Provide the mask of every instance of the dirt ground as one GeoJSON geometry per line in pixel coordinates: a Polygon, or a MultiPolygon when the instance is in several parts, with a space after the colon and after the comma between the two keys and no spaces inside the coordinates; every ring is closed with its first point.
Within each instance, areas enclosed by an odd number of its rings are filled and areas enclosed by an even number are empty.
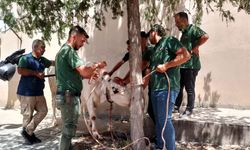
{"type": "MultiPolygon", "coordinates": [[[[20,133],[21,129],[22,117],[19,109],[4,110],[3,108],[0,108],[0,149],[3,150],[57,150],[59,142],[60,136],[60,127],[51,127],[52,118],[50,112],[47,116],[40,124],[36,130],[36,135],[43,141],[40,143],[28,146],[23,144],[23,139],[20,133]]],[[[114,130],[113,135],[113,139],[110,132],[106,131],[102,133],[103,139],[99,141],[106,146],[104,147],[98,143],[92,138],[88,132],[84,132],[78,131],[76,136],[73,140],[73,150],[102,150],[110,148],[119,149],[129,144],[130,142],[129,140],[130,138],[128,133],[122,132],[122,130],[118,131],[114,130]]],[[[221,146],[212,145],[206,144],[194,143],[176,142],[177,150],[250,150],[250,147],[242,147],[237,145],[221,146]]],[[[124,123],[128,124],[129,122],[124,123]]]]}

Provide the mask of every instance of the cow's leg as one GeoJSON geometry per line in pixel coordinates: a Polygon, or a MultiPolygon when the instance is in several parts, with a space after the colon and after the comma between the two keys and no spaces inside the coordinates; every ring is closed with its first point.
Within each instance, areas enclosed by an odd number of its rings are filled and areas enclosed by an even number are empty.
{"type": "MultiPolygon", "coordinates": [[[[91,128],[92,124],[91,119],[88,119],[87,116],[89,117],[92,112],[89,112],[92,110],[90,102],[87,101],[84,96],[81,96],[81,113],[85,120],[84,119],[85,123],[85,124],[90,132],[92,133],[92,129],[91,128]]],[[[89,101],[91,101],[90,99],[89,101]]]]}
{"type": "MultiPolygon", "coordinates": [[[[50,90],[51,91],[52,105],[52,126],[54,127],[58,125],[59,124],[56,117],[56,99],[55,101],[57,88],[56,85],[56,81],[55,77],[50,77],[48,78],[50,90]]],[[[47,71],[47,74],[53,74],[55,73],[55,69],[54,67],[50,67],[47,71]]]]}
{"type": "Polygon", "coordinates": [[[94,137],[98,139],[102,139],[101,135],[98,132],[96,125],[96,110],[100,102],[100,94],[93,92],[93,99],[91,100],[87,100],[87,106],[89,114],[91,125],[91,131],[94,137]]]}
{"type": "Polygon", "coordinates": [[[85,114],[87,110],[86,100],[84,96],[81,96],[81,114],[83,115],[87,115],[85,114]]]}
{"type": "Polygon", "coordinates": [[[53,110],[52,115],[52,126],[54,127],[58,125],[58,122],[56,116],[56,99],[55,101],[56,93],[54,92],[50,93],[52,94],[52,112],[53,110]]]}

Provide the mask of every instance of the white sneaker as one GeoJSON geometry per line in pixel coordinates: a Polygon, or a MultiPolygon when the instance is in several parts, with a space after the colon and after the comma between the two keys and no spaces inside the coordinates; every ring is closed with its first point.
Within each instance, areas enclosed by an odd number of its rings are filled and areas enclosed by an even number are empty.
{"type": "Polygon", "coordinates": [[[157,144],[153,143],[151,145],[152,150],[163,150],[159,148],[156,148],[156,145],[157,144]]]}
{"type": "Polygon", "coordinates": [[[180,115],[180,118],[184,118],[183,119],[187,118],[192,117],[192,111],[186,110],[180,115]]]}

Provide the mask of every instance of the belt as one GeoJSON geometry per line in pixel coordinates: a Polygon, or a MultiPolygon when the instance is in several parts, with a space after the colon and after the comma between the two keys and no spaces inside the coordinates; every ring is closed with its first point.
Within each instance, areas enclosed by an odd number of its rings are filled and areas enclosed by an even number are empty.
{"type": "MultiPolygon", "coordinates": [[[[76,96],[80,97],[81,95],[81,93],[79,92],[70,92],[71,97],[72,96],[76,96]]],[[[57,91],[56,94],[59,95],[65,96],[65,91],[57,91]]]]}

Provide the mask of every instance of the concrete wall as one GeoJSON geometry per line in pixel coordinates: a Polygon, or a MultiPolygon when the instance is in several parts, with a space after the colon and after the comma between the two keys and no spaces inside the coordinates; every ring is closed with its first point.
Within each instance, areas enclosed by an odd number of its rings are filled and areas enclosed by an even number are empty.
{"type": "MultiPolygon", "coordinates": [[[[86,29],[90,36],[88,42],[79,52],[80,57],[85,61],[89,62],[106,61],[108,65],[106,70],[111,70],[116,63],[121,60],[124,55],[127,51],[126,49],[127,47],[126,43],[127,37],[127,17],[125,13],[123,18],[119,18],[116,20],[111,19],[112,16],[107,14],[107,18],[106,27],[103,27],[102,31],[98,31],[93,24],[88,26],[86,29]]],[[[16,101],[15,106],[19,108],[19,103],[16,99],[16,91],[20,76],[16,73],[15,77],[9,82],[0,80],[0,90],[1,88],[0,97],[0,107],[5,107],[8,101],[16,101]]],[[[11,30],[9,30],[5,33],[1,33],[0,37],[1,39],[1,51],[0,60],[2,60],[19,48],[20,43],[18,39],[11,30]]],[[[52,42],[51,40],[50,44],[46,44],[46,51],[44,54],[45,57],[49,59],[54,60],[56,53],[60,50],[60,45],[58,44],[56,36],[53,35],[52,42]]],[[[27,37],[26,34],[18,33],[22,40],[22,47],[20,48],[25,48],[27,53],[31,52],[31,47],[33,39],[41,38],[41,35],[36,35],[32,38],[27,37]]],[[[51,96],[47,78],[46,80],[44,92],[47,100],[48,106],[51,107],[51,96]]],[[[113,76],[125,76],[128,70],[128,63],[125,63],[113,76]]],[[[87,96],[85,93],[87,93],[88,89],[87,81],[84,81],[84,92],[86,98],[87,96]]],[[[66,38],[62,43],[66,42],[66,38]]]]}
{"type": "Polygon", "coordinates": [[[196,91],[197,91],[197,97],[200,93],[202,100],[206,92],[209,96],[209,90],[208,86],[204,91],[204,78],[208,76],[209,73],[211,73],[211,81],[209,84],[210,92],[217,92],[216,96],[212,96],[208,99],[218,99],[218,104],[222,106],[231,107],[250,107],[250,94],[249,90],[250,80],[250,53],[249,49],[250,45],[249,38],[250,40],[250,15],[248,15],[243,12],[238,13],[236,9],[230,8],[234,17],[235,17],[235,22],[232,22],[227,25],[226,22],[222,22],[220,17],[218,13],[205,14],[203,19],[201,28],[202,28],[208,33],[210,37],[207,43],[203,45],[200,49],[202,65],[202,68],[198,75],[196,91]]]}
{"type": "MultiPolygon", "coordinates": [[[[203,104],[206,96],[209,101],[214,100],[218,100],[218,104],[222,106],[233,107],[250,107],[249,92],[250,78],[250,53],[249,49],[250,45],[249,41],[250,37],[250,16],[242,12],[238,13],[235,9],[231,9],[236,20],[228,25],[220,19],[219,14],[215,13],[205,14],[203,18],[201,28],[203,29],[209,34],[210,38],[206,44],[200,48],[200,55],[202,63],[202,68],[197,78],[196,90],[197,92],[197,99],[196,104],[199,105],[203,104]],[[209,72],[212,80],[207,83],[204,91],[204,78],[209,76],[209,72]]],[[[90,35],[89,43],[82,48],[79,53],[84,60],[91,62],[102,60],[106,60],[108,64],[107,70],[109,70],[122,58],[126,51],[127,29],[127,17],[125,13],[124,18],[119,18],[116,20],[112,20],[111,16],[107,15],[107,25],[100,31],[95,28],[94,25],[89,25],[86,29],[90,35]]],[[[18,49],[19,41],[11,31],[6,32],[8,33],[2,33],[1,38],[2,42],[1,47],[1,60],[3,59],[17,49],[18,49]]],[[[9,97],[14,96],[15,100],[16,87],[18,82],[18,74],[12,81],[8,82],[0,81],[0,87],[1,91],[0,95],[0,106],[5,106],[9,97]]],[[[51,44],[47,46],[44,56],[50,59],[54,59],[56,52],[60,49],[60,45],[58,45],[56,37],[54,36],[51,44]]],[[[26,48],[26,52],[30,52],[32,40],[23,34],[19,34],[23,38],[22,48],[26,48]]],[[[113,76],[124,76],[128,69],[128,63],[113,76]]],[[[46,80],[45,95],[50,107],[50,94],[48,85],[46,80]]],[[[142,27],[142,29],[148,30],[148,26],[146,27],[142,27]]],[[[33,37],[33,39],[41,37],[37,35],[33,37]]],[[[87,85],[84,85],[86,90],[87,85]]]]}
{"type": "MultiPolygon", "coordinates": [[[[41,38],[41,36],[40,35],[36,35],[32,38],[27,37],[25,34],[19,33],[17,34],[21,37],[22,41],[22,42],[21,42],[11,30],[6,31],[8,32],[3,33],[2,32],[0,36],[1,40],[1,53],[0,60],[3,60],[8,56],[17,50],[21,48],[25,48],[26,49],[25,53],[29,53],[32,51],[31,47],[33,39],[41,38]],[[20,43],[22,43],[21,47],[20,48],[20,43]]],[[[1,107],[5,107],[7,106],[14,105],[19,108],[19,103],[17,100],[16,92],[18,83],[19,81],[20,75],[16,72],[14,76],[9,82],[0,80],[0,90],[1,88],[0,97],[0,105],[1,107]]],[[[51,44],[46,46],[46,51],[44,55],[46,57],[49,59],[53,60],[57,51],[58,51],[60,47],[57,43],[56,37],[52,39],[51,44]]],[[[51,96],[48,84],[48,80],[46,79],[45,95],[49,104],[50,104],[50,98],[51,96]]]]}

